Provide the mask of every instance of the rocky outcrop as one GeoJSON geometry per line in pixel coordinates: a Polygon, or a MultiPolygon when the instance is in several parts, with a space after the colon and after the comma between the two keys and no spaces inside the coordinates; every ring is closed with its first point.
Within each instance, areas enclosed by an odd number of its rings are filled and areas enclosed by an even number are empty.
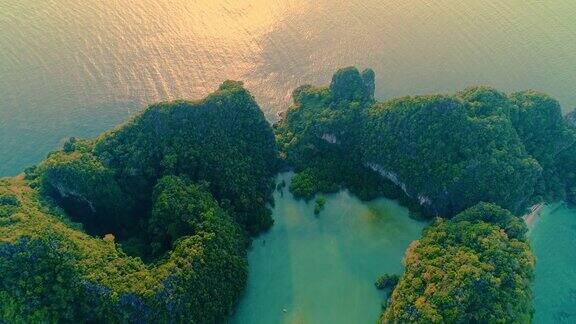
{"type": "Polygon", "coordinates": [[[321,138],[325,141],[332,144],[339,144],[339,142],[337,138],[334,134],[328,133],[324,133],[321,138]]]}
{"type": "Polygon", "coordinates": [[[576,127],[576,108],[569,113],[566,116],[565,114],[565,119],[572,127],[576,127]]]}
{"type": "Polygon", "coordinates": [[[94,213],[96,212],[96,209],[91,201],[85,197],[79,192],[72,189],[59,182],[55,182],[57,183],[52,183],[53,188],[55,188],[61,198],[69,198],[74,199],[83,203],[94,213]]]}
{"type": "Polygon", "coordinates": [[[400,180],[397,174],[391,171],[386,170],[383,166],[375,163],[366,163],[365,166],[374,171],[378,173],[383,177],[390,181],[400,188],[401,188],[404,193],[409,197],[417,200],[420,205],[426,207],[432,207],[432,200],[428,197],[422,194],[414,194],[408,189],[406,184],[400,180]]]}
{"type": "Polygon", "coordinates": [[[330,84],[330,91],[332,95],[333,102],[336,103],[344,101],[351,102],[359,102],[363,104],[366,104],[373,101],[375,85],[374,76],[374,72],[370,69],[364,70],[361,75],[355,67],[350,67],[339,70],[335,73],[330,84]]]}

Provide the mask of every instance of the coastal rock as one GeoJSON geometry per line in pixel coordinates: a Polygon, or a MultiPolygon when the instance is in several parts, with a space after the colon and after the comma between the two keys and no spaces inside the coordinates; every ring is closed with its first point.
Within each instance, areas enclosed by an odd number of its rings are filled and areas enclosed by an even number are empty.
{"type": "Polygon", "coordinates": [[[333,144],[337,144],[339,143],[337,137],[333,134],[329,133],[325,133],[322,135],[322,139],[329,143],[333,144]]]}

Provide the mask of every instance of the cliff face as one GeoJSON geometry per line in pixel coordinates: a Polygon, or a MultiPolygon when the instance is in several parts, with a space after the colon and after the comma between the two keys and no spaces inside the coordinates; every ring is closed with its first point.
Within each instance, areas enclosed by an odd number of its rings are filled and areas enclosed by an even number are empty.
{"type": "Polygon", "coordinates": [[[342,101],[351,102],[358,102],[364,104],[371,102],[374,98],[375,84],[375,73],[370,69],[366,69],[361,73],[355,68],[346,68],[338,71],[333,76],[330,86],[330,92],[332,96],[332,102],[337,103],[342,101]]]}
{"type": "Polygon", "coordinates": [[[576,127],[576,109],[574,110],[573,110],[565,116],[565,119],[570,126],[575,127],[576,127]]]}
{"type": "MultiPolygon", "coordinates": [[[[516,213],[537,200],[565,199],[576,203],[576,136],[573,127],[562,119],[557,102],[545,95],[529,91],[508,95],[486,87],[470,88],[453,95],[407,97],[380,103],[374,101],[374,72],[348,68],[336,73],[329,88],[302,87],[294,91],[294,104],[272,131],[252,97],[238,82],[227,81],[215,93],[196,103],[183,101],[155,104],[126,124],[93,140],[71,140],[23,177],[0,180],[0,322],[71,322],[82,320],[101,322],[224,322],[245,287],[247,275],[247,233],[257,233],[271,226],[270,212],[266,207],[272,190],[271,179],[278,167],[276,143],[280,145],[283,162],[297,170],[290,188],[295,195],[310,199],[316,192],[332,192],[346,187],[365,200],[381,196],[397,199],[431,216],[439,215],[451,217],[482,201],[498,204],[516,213]]],[[[467,303],[452,303],[476,309],[481,300],[473,299],[489,284],[493,292],[514,295],[510,316],[530,320],[530,283],[533,260],[524,238],[525,226],[510,213],[490,204],[481,204],[448,221],[435,224],[408,253],[408,274],[398,285],[411,295],[397,293],[384,319],[399,320],[427,319],[438,320],[436,307],[450,320],[471,321],[485,320],[484,313],[470,319],[460,306],[445,311],[441,303],[414,313],[417,305],[426,306],[421,298],[422,262],[410,262],[422,257],[435,264],[440,256],[445,262],[423,280],[437,281],[434,273],[446,272],[444,265],[462,268],[462,255],[476,262],[473,273],[481,273],[485,281],[438,280],[448,297],[454,292],[468,293],[467,303]],[[496,285],[515,281],[512,290],[496,285]],[[478,247],[478,236],[492,243],[478,247]],[[435,251],[451,250],[439,256],[435,251]]],[[[505,295],[486,296],[487,315],[509,301],[505,295]]],[[[458,277],[461,271],[452,271],[450,275],[458,277]]]]}
{"type": "MultiPolygon", "coordinates": [[[[223,322],[243,290],[247,277],[247,266],[244,234],[229,216],[222,210],[207,192],[204,199],[198,200],[206,209],[197,215],[201,219],[194,223],[203,230],[182,235],[166,257],[153,264],[144,264],[141,259],[127,256],[120,245],[109,235],[103,239],[86,234],[68,220],[67,216],[21,179],[12,179],[0,182],[0,197],[12,197],[16,203],[8,210],[7,203],[0,199],[0,319],[9,322],[82,322],[86,321],[103,322],[223,322]]],[[[190,197],[175,195],[175,201],[186,201],[190,197]]]]}

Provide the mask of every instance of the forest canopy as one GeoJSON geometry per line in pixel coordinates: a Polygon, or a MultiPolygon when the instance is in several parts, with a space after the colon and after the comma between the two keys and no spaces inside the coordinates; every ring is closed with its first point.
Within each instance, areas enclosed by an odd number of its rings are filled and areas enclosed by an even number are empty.
{"type": "Polygon", "coordinates": [[[336,72],[329,87],[302,86],[293,92],[294,103],[285,116],[275,127],[275,133],[285,162],[297,171],[291,190],[295,195],[309,199],[317,192],[333,192],[345,186],[365,199],[381,195],[400,199],[414,210],[420,210],[427,216],[440,215],[450,217],[482,201],[495,203],[515,213],[521,213],[536,202],[566,199],[573,202],[576,185],[573,169],[561,166],[573,165],[576,158],[576,132],[562,116],[558,102],[544,94],[532,90],[508,95],[488,87],[473,87],[452,95],[431,95],[399,98],[384,102],[375,102],[372,94],[373,73],[368,70],[361,73],[353,67],[336,72]]]}
{"type": "Polygon", "coordinates": [[[434,224],[426,229],[421,239],[412,243],[406,253],[405,259],[406,271],[394,289],[389,305],[382,317],[382,323],[397,322],[424,323],[477,323],[481,322],[494,323],[530,323],[533,314],[531,282],[533,278],[534,258],[525,237],[526,225],[511,213],[493,204],[480,203],[449,220],[438,219],[434,224]]]}
{"type": "Polygon", "coordinates": [[[213,94],[197,102],[179,101],[154,104],[127,123],[92,140],[70,139],[61,150],[53,153],[35,168],[28,169],[25,175],[1,181],[0,189],[0,321],[17,322],[159,322],[212,323],[225,321],[244,289],[247,278],[246,252],[249,234],[256,234],[270,227],[272,222],[267,204],[271,201],[272,179],[277,167],[277,152],[273,132],[253,98],[239,82],[227,81],[213,94]]]}

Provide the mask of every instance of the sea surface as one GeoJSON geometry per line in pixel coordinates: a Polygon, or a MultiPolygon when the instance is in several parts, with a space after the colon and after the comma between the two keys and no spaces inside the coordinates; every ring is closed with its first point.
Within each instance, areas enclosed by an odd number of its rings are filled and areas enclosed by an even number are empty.
{"type": "Polygon", "coordinates": [[[451,0],[169,0],[0,0],[0,176],[17,174],[26,166],[36,163],[69,136],[91,137],[125,120],[139,111],[147,104],[161,100],[180,98],[199,98],[214,90],[225,79],[243,80],[271,120],[289,105],[292,89],[305,83],[326,84],[335,70],[343,66],[373,67],[377,76],[377,97],[381,99],[433,92],[450,92],[477,84],[488,84],[508,92],[532,88],[543,90],[559,100],[567,112],[576,106],[576,0],[479,0],[473,1],[451,0]]]}
{"type": "MultiPolygon", "coordinates": [[[[180,98],[197,99],[211,92],[225,79],[243,80],[271,121],[290,105],[292,89],[304,83],[326,84],[336,69],[345,66],[372,67],[377,75],[377,97],[382,100],[400,96],[433,92],[450,92],[477,84],[488,84],[508,92],[532,88],[545,91],[559,100],[565,113],[576,107],[576,1],[572,0],[385,0],[113,0],[0,0],[0,176],[11,176],[41,160],[70,136],[91,137],[124,121],[153,102],[180,98]]],[[[573,284],[576,280],[574,233],[569,230],[576,222],[576,213],[563,207],[542,216],[533,230],[532,244],[538,258],[536,286],[536,323],[574,322],[571,311],[575,306],[573,284]]],[[[350,230],[333,228],[351,235],[350,230]]],[[[367,231],[373,227],[357,225],[367,231]]],[[[260,253],[255,249],[251,258],[260,253]]]]}
{"type": "MultiPolygon", "coordinates": [[[[280,192],[275,192],[275,205],[273,211],[274,225],[270,231],[254,240],[249,256],[250,272],[246,293],[232,319],[232,323],[243,324],[306,323],[375,323],[380,316],[382,303],[386,298],[386,293],[376,289],[374,283],[379,276],[385,274],[403,274],[402,258],[410,242],[419,238],[427,223],[410,219],[408,210],[394,201],[382,198],[366,203],[362,202],[347,191],[326,195],[326,205],[319,215],[314,214],[314,201],[295,200],[286,187],[280,192]]],[[[291,172],[279,175],[278,180],[290,182],[291,172]]]]}

